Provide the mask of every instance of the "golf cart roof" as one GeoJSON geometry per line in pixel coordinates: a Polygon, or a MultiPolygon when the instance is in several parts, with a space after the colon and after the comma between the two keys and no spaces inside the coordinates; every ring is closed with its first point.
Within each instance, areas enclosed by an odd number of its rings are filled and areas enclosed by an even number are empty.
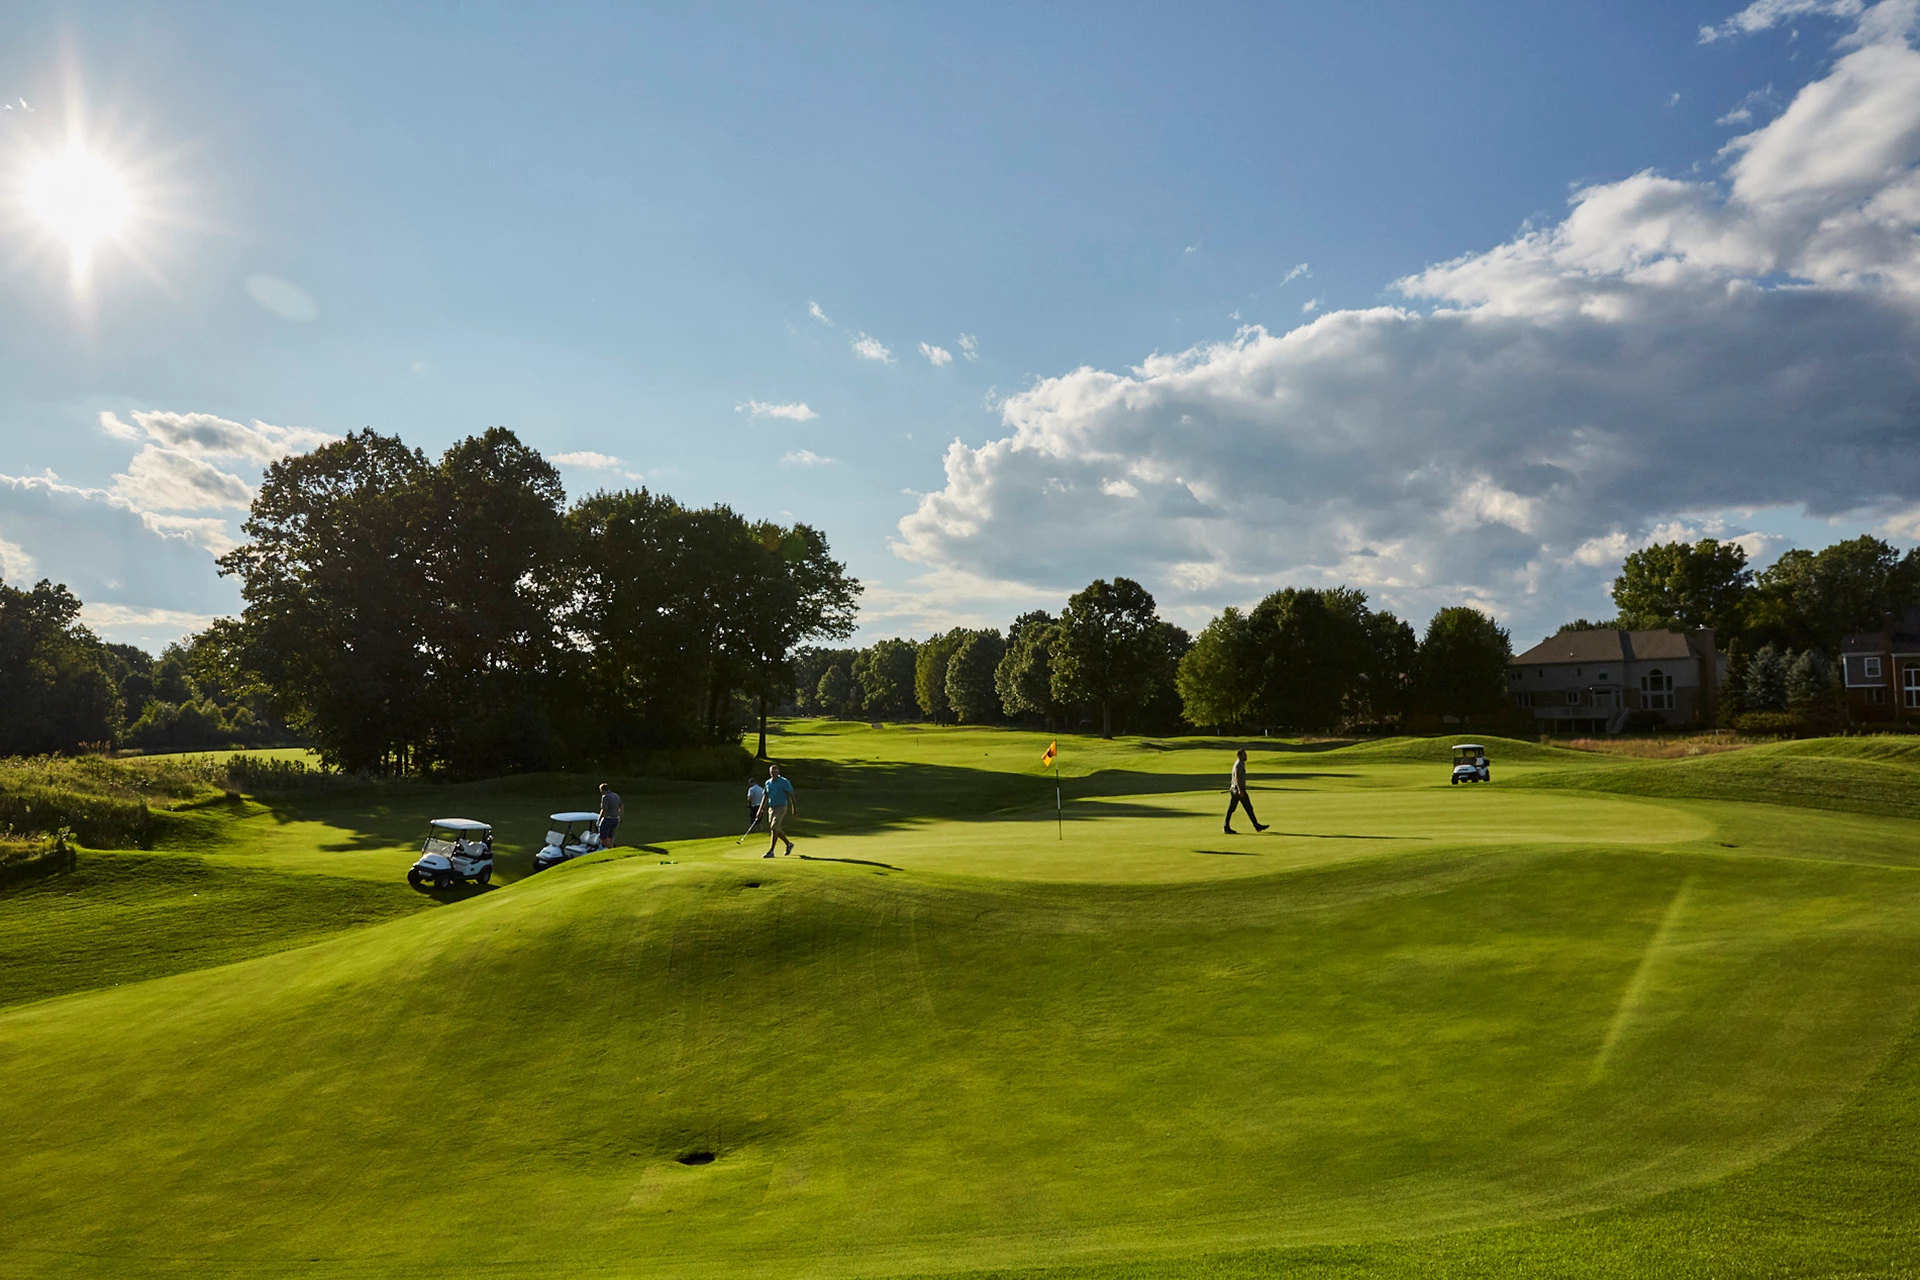
{"type": "Polygon", "coordinates": [[[550,815],[551,822],[566,824],[598,821],[598,813],[580,811],[555,813],[550,815]]]}
{"type": "Polygon", "coordinates": [[[1474,751],[1485,751],[1484,745],[1477,743],[1461,743],[1453,746],[1452,750],[1457,751],[1467,750],[1474,751]]]}
{"type": "Polygon", "coordinates": [[[490,824],[466,818],[451,817],[431,820],[431,827],[463,832],[476,831],[491,831],[490,824]]]}

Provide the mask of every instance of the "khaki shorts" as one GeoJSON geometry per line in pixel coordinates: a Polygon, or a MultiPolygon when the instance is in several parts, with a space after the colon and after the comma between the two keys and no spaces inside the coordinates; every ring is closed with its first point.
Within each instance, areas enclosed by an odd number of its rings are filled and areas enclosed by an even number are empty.
{"type": "Polygon", "coordinates": [[[778,806],[769,808],[769,821],[768,828],[770,834],[785,834],[784,827],[788,811],[788,806],[778,806]]]}

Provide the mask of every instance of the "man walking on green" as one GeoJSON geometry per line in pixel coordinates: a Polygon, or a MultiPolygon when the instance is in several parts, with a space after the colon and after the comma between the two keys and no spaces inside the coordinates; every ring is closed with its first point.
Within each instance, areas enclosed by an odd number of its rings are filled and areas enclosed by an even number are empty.
{"type": "Polygon", "coordinates": [[[1239,749],[1230,776],[1230,798],[1224,824],[1225,834],[1237,834],[1231,824],[1237,807],[1244,808],[1246,815],[1253,824],[1256,833],[1268,828],[1259,822],[1248,797],[1246,779],[1246,767],[1247,753],[1245,749],[1239,749]]]}
{"type": "Polygon", "coordinates": [[[795,815],[797,811],[793,798],[794,788],[790,781],[782,776],[779,766],[774,765],[770,767],[763,803],[763,811],[767,816],[770,838],[769,849],[762,857],[772,858],[777,845],[784,841],[786,846],[785,853],[791,854],[794,842],[786,835],[785,824],[788,818],[795,815]]]}

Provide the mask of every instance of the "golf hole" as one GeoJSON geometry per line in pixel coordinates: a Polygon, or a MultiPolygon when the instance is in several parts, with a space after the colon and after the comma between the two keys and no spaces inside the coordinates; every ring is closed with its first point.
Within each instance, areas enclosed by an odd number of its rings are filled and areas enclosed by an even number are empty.
{"type": "Polygon", "coordinates": [[[678,1163],[689,1166],[698,1166],[712,1163],[716,1158],[714,1153],[706,1151],[694,1151],[676,1158],[678,1163]]]}
{"type": "Polygon", "coordinates": [[[748,882],[745,882],[743,886],[745,888],[752,889],[761,887],[761,882],[755,881],[748,882]]]}

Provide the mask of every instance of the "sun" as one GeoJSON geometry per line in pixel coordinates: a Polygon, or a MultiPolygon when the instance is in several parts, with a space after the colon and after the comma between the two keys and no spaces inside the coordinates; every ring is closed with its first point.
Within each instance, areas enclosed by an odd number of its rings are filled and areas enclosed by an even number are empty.
{"type": "Polygon", "coordinates": [[[63,242],[76,258],[89,257],[100,244],[124,235],[133,216],[132,191],[124,176],[107,161],[80,146],[73,145],[40,159],[28,172],[24,195],[26,207],[47,232],[63,242]]]}

